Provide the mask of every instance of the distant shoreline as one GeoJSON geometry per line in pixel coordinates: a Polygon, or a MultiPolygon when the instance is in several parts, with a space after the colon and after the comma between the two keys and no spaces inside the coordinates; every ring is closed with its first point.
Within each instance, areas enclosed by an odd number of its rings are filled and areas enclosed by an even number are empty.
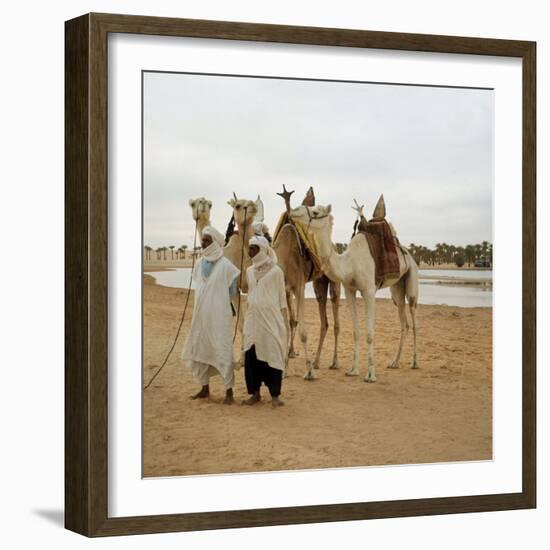
{"type": "Polygon", "coordinates": [[[459,267],[454,264],[442,264],[433,266],[429,265],[423,264],[419,266],[419,269],[426,270],[446,270],[467,271],[471,270],[480,271],[491,271],[494,269],[491,267],[478,267],[472,266],[468,267],[468,266],[459,267]]]}
{"type": "MultiPolygon", "coordinates": [[[[150,260],[144,262],[144,272],[151,271],[161,271],[165,269],[169,269],[187,267],[191,267],[192,263],[192,258],[185,258],[187,259],[173,260],[150,260]]],[[[433,266],[425,264],[421,264],[418,269],[427,270],[441,270],[464,271],[492,271],[492,268],[483,267],[467,266],[459,267],[454,264],[442,264],[433,266]]]]}
{"type": "MultiPolygon", "coordinates": [[[[474,286],[482,288],[489,288],[493,286],[493,279],[461,277],[457,272],[457,275],[428,275],[420,274],[418,278],[422,281],[434,281],[434,284],[453,286],[460,286],[465,285],[474,286]]],[[[143,268],[143,274],[153,273],[163,271],[172,271],[183,268],[191,268],[191,263],[185,265],[184,261],[172,262],[165,262],[171,265],[161,265],[157,263],[145,265],[143,268]]],[[[486,269],[483,271],[491,271],[486,269]]]]}

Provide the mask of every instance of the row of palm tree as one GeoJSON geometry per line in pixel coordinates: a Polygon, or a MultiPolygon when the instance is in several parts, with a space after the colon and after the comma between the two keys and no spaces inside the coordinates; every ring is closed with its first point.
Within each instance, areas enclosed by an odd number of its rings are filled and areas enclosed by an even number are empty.
{"type": "MultiPolygon", "coordinates": [[[[144,257],[146,261],[153,259],[162,260],[186,259],[189,247],[186,245],[182,245],[178,248],[174,245],[161,247],[154,249],[147,245],[144,248],[144,257]]],[[[190,253],[196,255],[201,247],[197,247],[190,253]]]]}
{"type": "Polygon", "coordinates": [[[471,244],[464,246],[460,246],[450,245],[446,243],[437,243],[433,249],[424,246],[411,243],[408,248],[415,260],[419,264],[424,263],[432,266],[453,263],[460,267],[467,264],[469,266],[482,264],[483,267],[492,267],[493,259],[493,244],[486,241],[476,244],[471,244]]]}
{"type": "MultiPolygon", "coordinates": [[[[411,243],[408,248],[418,265],[423,263],[432,266],[455,263],[459,268],[466,264],[469,266],[482,263],[484,267],[492,267],[493,255],[493,245],[487,241],[483,241],[482,243],[463,246],[450,245],[446,243],[436,243],[434,250],[424,246],[411,243]]],[[[154,249],[147,245],[144,248],[145,261],[151,261],[154,252],[156,255],[156,260],[163,260],[186,259],[189,246],[183,245],[176,249],[174,245],[161,247],[154,249]]],[[[339,254],[347,250],[347,245],[343,243],[336,243],[336,248],[339,254]]],[[[195,247],[191,252],[191,256],[198,256],[201,247],[195,247]]]]}

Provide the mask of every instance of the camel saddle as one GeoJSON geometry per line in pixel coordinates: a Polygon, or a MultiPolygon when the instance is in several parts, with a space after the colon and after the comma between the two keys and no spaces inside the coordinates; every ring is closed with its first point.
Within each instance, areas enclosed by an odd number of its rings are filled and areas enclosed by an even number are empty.
{"type": "Polygon", "coordinates": [[[383,218],[374,218],[368,221],[362,216],[357,228],[358,233],[362,233],[365,237],[368,243],[370,251],[375,263],[375,283],[377,288],[381,288],[385,282],[391,279],[399,279],[400,275],[400,260],[397,247],[399,246],[388,222],[383,218]]]}
{"type": "Polygon", "coordinates": [[[297,222],[292,221],[287,212],[283,212],[281,215],[274,232],[273,237],[273,243],[276,242],[282,229],[285,225],[289,225],[293,228],[297,241],[301,256],[313,263],[309,274],[305,273],[309,281],[314,276],[314,272],[317,271],[321,272],[321,261],[318,255],[317,250],[316,243],[308,233],[305,226],[297,222]]]}

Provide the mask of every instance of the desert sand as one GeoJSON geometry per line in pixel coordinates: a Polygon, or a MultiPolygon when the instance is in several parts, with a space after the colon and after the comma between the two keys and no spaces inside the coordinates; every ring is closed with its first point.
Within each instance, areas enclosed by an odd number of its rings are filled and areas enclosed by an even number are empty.
{"type": "MultiPolygon", "coordinates": [[[[492,459],[492,309],[420,305],[417,310],[419,370],[411,370],[412,334],[407,337],[400,369],[386,369],[398,345],[399,329],[396,309],[389,299],[376,301],[375,361],[378,381],[373,384],[366,384],[366,343],[361,344],[361,377],[347,377],[344,372],[351,366],[353,337],[349,311],[344,300],[341,307],[340,370],[328,370],[333,344],[332,325],[327,338],[317,380],[309,382],[302,379],[304,365],[302,356],[290,361],[289,374],[283,381],[282,396],[286,406],[275,409],[271,407],[267,388],[262,388],[263,401],[251,407],[239,405],[240,401],[247,397],[243,369],[236,371],[235,404],[223,406],[224,388],[220,377],[211,378],[211,398],[194,401],[188,398],[200,388],[179,357],[188,328],[193,301],[191,294],[186,319],[174,351],[163,370],[144,394],[144,473],[145,477],[221,473],[480,460],[492,459]]],[[[148,382],[161,364],[172,344],[185,302],[186,290],[163,287],[155,284],[153,277],[144,274],[144,385],[148,382]]],[[[308,349],[312,355],[317,345],[319,320],[315,300],[307,300],[308,349]]]]}

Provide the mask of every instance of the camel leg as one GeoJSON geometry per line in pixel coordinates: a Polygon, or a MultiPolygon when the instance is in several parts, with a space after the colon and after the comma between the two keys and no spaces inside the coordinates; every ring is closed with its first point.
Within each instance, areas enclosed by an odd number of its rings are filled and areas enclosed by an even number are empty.
{"type": "Polygon", "coordinates": [[[376,380],[374,361],[374,338],[375,304],[375,295],[374,291],[370,292],[368,291],[362,293],[365,304],[366,316],[367,334],[366,338],[367,344],[367,362],[368,372],[364,382],[375,382],[376,380]]]}
{"type": "Polygon", "coordinates": [[[352,316],[354,343],[354,347],[353,366],[350,370],[346,371],[346,376],[357,376],[359,373],[359,343],[360,333],[356,302],[355,291],[352,291],[345,288],[346,300],[349,304],[352,316]]]}
{"type": "Polygon", "coordinates": [[[297,303],[298,331],[299,331],[300,339],[303,346],[305,363],[306,365],[306,372],[304,376],[304,380],[311,380],[315,379],[312,362],[309,360],[307,348],[307,335],[304,316],[305,302],[305,285],[302,285],[298,292],[296,299],[297,303]]]}
{"type": "Polygon", "coordinates": [[[415,369],[419,368],[417,360],[417,336],[416,313],[416,308],[418,301],[418,273],[416,269],[408,271],[405,283],[406,294],[412,321],[413,335],[413,361],[412,368],[415,369]]]}
{"type": "Polygon", "coordinates": [[[287,300],[287,304],[289,312],[290,336],[290,344],[288,358],[295,358],[298,354],[295,349],[294,344],[294,340],[296,332],[297,323],[296,318],[295,305],[291,291],[287,290],[286,292],[287,300]]]}
{"type": "Polygon", "coordinates": [[[328,281],[325,277],[321,277],[313,282],[316,298],[318,305],[320,321],[321,323],[319,340],[315,359],[313,365],[314,369],[319,369],[320,358],[324,342],[328,329],[327,304],[328,281]]]}
{"type": "Polygon", "coordinates": [[[406,315],[405,290],[403,282],[402,280],[390,287],[393,303],[397,305],[401,329],[399,345],[396,355],[392,363],[387,368],[398,368],[404,342],[406,336],[409,328],[406,315]]]}
{"type": "Polygon", "coordinates": [[[334,324],[334,348],[333,359],[329,369],[339,369],[338,356],[338,344],[340,328],[339,318],[340,296],[341,285],[338,283],[330,282],[329,285],[334,324]]]}
{"type": "Polygon", "coordinates": [[[409,309],[411,316],[412,320],[413,336],[413,360],[412,369],[418,369],[419,367],[417,360],[417,335],[416,312],[416,300],[414,300],[409,302],[409,309]]]}

